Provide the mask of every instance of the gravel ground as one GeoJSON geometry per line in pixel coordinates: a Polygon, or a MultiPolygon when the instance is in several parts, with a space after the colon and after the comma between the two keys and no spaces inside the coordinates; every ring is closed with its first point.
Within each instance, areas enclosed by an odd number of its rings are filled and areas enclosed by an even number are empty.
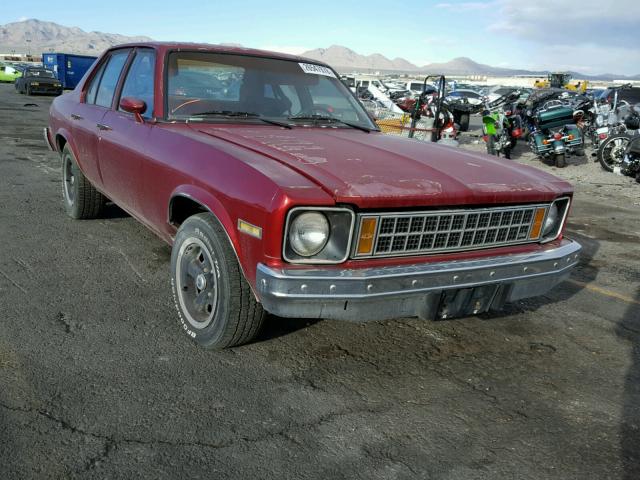
{"type": "Polygon", "coordinates": [[[59,158],[44,148],[41,133],[51,99],[16,95],[11,85],[0,85],[0,392],[0,479],[136,478],[457,479],[640,479],[640,236],[640,187],[629,179],[605,173],[589,159],[573,158],[563,171],[543,165],[519,147],[514,160],[550,170],[576,183],[576,199],[568,225],[569,234],[584,244],[585,256],[570,280],[546,296],[512,304],[502,313],[453,321],[427,322],[411,319],[355,324],[333,321],[312,322],[270,318],[258,342],[218,353],[196,348],[180,333],[170,297],[168,274],[169,247],[114,206],[102,220],[74,222],[62,212],[59,158]]]}

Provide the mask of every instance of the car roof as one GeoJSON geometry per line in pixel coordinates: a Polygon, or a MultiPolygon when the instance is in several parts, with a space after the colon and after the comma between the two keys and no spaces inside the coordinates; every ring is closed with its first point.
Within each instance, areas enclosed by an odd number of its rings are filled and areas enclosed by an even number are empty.
{"type": "Polygon", "coordinates": [[[241,46],[200,43],[180,42],[159,42],[151,41],[149,42],[139,42],[122,44],[111,47],[108,51],[121,48],[132,48],[136,47],[143,48],[153,48],[164,53],[170,51],[199,51],[211,53],[233,54],[254,56],[318,64],[328,66],[325,62],[309,58],[277,52],[250,48],[246,48],[241,46]]]}

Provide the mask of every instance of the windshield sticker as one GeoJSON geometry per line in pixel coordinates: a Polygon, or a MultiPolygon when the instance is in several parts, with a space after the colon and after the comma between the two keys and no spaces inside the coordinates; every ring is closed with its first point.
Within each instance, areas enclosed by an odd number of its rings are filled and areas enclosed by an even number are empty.
{"type": "Polygon", "coordinates": [[[326,76],[330,77],[337,78],[334,72],[329,68],[320,65],[304,63],[299,63],[303,71],[308,74],[312,74],[326,76]]]}

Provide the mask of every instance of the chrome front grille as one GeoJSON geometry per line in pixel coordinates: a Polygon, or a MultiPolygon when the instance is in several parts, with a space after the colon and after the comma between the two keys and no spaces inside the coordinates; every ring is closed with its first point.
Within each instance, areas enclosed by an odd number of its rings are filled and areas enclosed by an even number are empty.
{"type": "Polygon", "coordinates": [[[549,204],[494,208],[400,213],[361,214],[358,219],[356,237],[352,257],[357,258],[414,255],[469,250],[531,242],[539,239],[539,227],[537,235],[531,236],[537,210],[543,209],[545,218],[549,204]],[[368,219],[375,219],[375,234],[368,253],[359,249],[360,238],[363,224],[368,219]]]}

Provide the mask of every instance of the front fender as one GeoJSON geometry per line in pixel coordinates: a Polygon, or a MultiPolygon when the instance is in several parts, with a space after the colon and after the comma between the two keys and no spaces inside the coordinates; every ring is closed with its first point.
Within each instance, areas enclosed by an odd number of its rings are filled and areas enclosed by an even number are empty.
{"type": "Polygon", "coordinates": [[[174,201],[177,197],[185,197],[197,203],[212,214],[219,221],[225,232],[238,261],[238,263],[245,278],[253,290],[254,286],[255,268],[246,262],[247,255],[243,253],[243,247],[238,235],[236,227],[236,223],[222,203],[213,195],[208,191],[200,187],[193,185],[180,185],[172,192],[167,210],[167,222],[170,222],[172,205],[174,201]]]}

